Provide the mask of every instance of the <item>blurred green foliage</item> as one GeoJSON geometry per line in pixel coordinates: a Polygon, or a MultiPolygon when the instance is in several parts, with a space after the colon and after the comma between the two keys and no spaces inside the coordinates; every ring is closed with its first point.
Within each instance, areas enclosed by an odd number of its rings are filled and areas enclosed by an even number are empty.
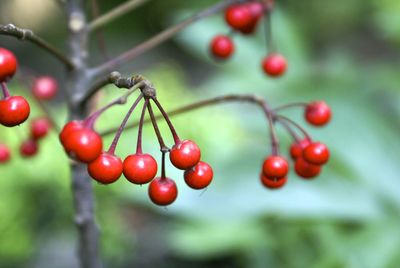
{"type": "MultiPolygon", "coordinates": [[[[176,37],[173,42],[150,55],[150,60],[134,64],[131,71],[146,66],[141,72],[157,85],[159,98],[168,110],[197,100],[228,93],[253,93],[264,96],[274,106],[292,101],[327,100],[334,112],[333,122],[324,129],[307,128],[315,139],[326,142],[332,150],[332,160],[317,180],[304,181],[291,174],[287,187],[278,191],[270,191],[263,188],[257,180],[261,162],[270,151],[267,125],[261,112],[247,104],[225,104],[221,106],[206,108],[172,118],[183,138],[195,139],[202,148],[203,158],[215,168],[215,182],[204,192],[193,191],[184,185],[181,171],[167,166],[168,177],[176,178],[180,192],[178,200],[167,209],[155,207],[148,199],[146,187],[134,186],[122,179],[111,186],[95,185],[98,221],[101,226],[104,256],[110,267],[131,267],[132,262],[143,267],[240,267],[358,267],[362,268],[399,267],[400,179],[400,144],[398,140],[400,129],[399,23],[400,5],[396,0],[343,1],[331,2],[315,0],[302,1],[286,0],[278,3],[273,18],[273,33],[278,49],[289,59],[289,71],[283,78],[276,80],[266,78],[260,70],[260,60],[266,54],[262,26],[254,37],[235,36],[237,52],[231,62],[215,63],[207,53],[208,42],[215,34],[228,31],[221,17],[216,16],[192,26],[176,37]]],[[[13,147],[13,159],[9,165],[0,165],[0,267],[38,267],[42,257],[47,264],[62,246],[43,253],[52,244],[65,245],[69,249],[64,254],[72,254],[75,239],[69,182],[68,162],[53,132],[41,145],[39,155],[31,160],[18,157],[18,145],[26,136],[27,124],[17,128],[0,130],[0,139],[13,147]]],[[[186,16],[210,1],[175,1],[169,5],[164,1],[155,1],[145,7],[139,18],[127,18],[142,37],[186,16]],[[161,15],[157,23],[143,17],[150,16],[161,15]],[[171,12],[179,8],[179,14],[171,12]]],[[[100,130],[113,126],[122,119],[128,107],[124,106],[108,111],[97,125],[100,130]]],[[[126,37],[126,23],[123,19],[112,24],[105,33],[118,38],[109,43],[112,51],[123,46],[117,39],[126,37]]],[[[122,158],[135,150],[136,130],[125,131],[117,151],[122,158]]],[[[159,157],[156,139],[148,125],[145,129],[145,150],[159,157]]],[[[283,154],[287,151],[291,139],[279,128],[283,154]]],[[[301,110],[294,109],[284,113],[304,125],[301,110]]],[[[121,93],[110,86],[105,91],[104,103],[121,93]]],[[[11,88],[25,95],[26,86],[14,83],[11,88]]],[[[166,125],[161,124],[166,140],[172,143],[166,125]]],[[[104,10],[117,3],[113,1],[102,1],[104,10]]],[[[54,114],[65,114],[64,108],[54,107],[54,114]]],[[[106,147],[111,141],[112,136],[105,138],[106,147]]],[[[58,121],[63,122],[65,116],[59,116],[58,121]]],[[[40,114],[34,106],[34,114],[40,114]]],[[[132,117],[138,118],[138,110],[132,117]]]]}

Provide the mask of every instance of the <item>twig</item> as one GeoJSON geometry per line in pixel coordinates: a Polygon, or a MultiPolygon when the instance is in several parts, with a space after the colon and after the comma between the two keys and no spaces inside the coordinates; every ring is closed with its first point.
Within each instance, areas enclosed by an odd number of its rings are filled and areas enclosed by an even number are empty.
{"type": "Polygon", "coordinates": [[[132,0],[125,2],[106,13],[98,17],[88,24],[87,29],[87,31],[94,31],[108,23],[126,14],[148,1],[149,0],[132,0]]]}
{"type": "Polygon", "coordinates": [[[189,18],[175,25],[168,28],[163,31],[140,44],[135,47],[103,64],[93,69],[94,75],[100,75],[106,72],[111,69],[121,65],[133,59],[147,51],[159,45],[173,37],[176,34],[198,20],[203,19],[216,13],[219,12],[228,6],[232,4],[241,1],[239,0],[225,0],[203,10],[189,18]]]}
{"type": "MultiPolygon", "coordinates": [[[[265,113],[272,113],[271,110],[266,102],[263,98],[253,95],[249,95],[231,94],[229,95],[219,96],[197,102],[187,105],[181,107],[167,112],[169,117],[181,114],[201,108],[213,105],[230,102],[249,102],[257,105],[262,108],[265,113]]],[[[103,132],[100,135],[105,136],[114,133],[118,128],[114,128],[103,132]]],[[[138,126],[138,122],[130,125],[126,127],[126,129],[133,128],[138,126]]],[[[163,118],[161,114],[154,117],[157,120],[163,118]]],[[[143,121],[146,123],[152,122],[148,119],[143,121]]]]}
{"type": "Polygon", "coordinates": [[[135,75],[131,77],[127,78],[123,78],[119,72],[112,72],[104,79],[99,81],[92,86],[86,93],[83,97],[82,102],[85,103],[98,91],[105,86],[109,84],[113,84],[117,87],[119,88],[130,89],[134,86],[141,82],[143,79],[143,77],[139,75],[135,75]]]}
{"type": "Polygon", "coordinates": [[[70,70],[74,69],[75,67],[74,63],[66,56],[63,53],[43,39],[35,34],[30,30],[17,27],[12,24],[5,25],[0,25],[0,34],[15,37],[21,40],[26,40],[31,42],[37,45],[51,54],[64,63],[66,67],[70,70]]]}

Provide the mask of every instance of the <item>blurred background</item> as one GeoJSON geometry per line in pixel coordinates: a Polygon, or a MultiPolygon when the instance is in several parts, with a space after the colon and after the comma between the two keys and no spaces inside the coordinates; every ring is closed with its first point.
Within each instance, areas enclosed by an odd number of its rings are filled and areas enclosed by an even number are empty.
{"type": "MultiPolygon", "coordinates": [[[[316,140],[324,141],[332,151],[332,159],[316,180],[302,180],[293,173],[284,189],[273,191],[262,188],[258,178],[262,161],[270,152],[267,125],[259,109],[246,104],[228,104],[203,109],[172,118],[181,137],[195,140],[201,146],[203,158],[214,167],[215,175],[212,185],[205,192],[192,190],[184,185],[182,173],[168,165],[167,175],[177,180],[179,196],[176,202],[167,208],[157,207],[148,199],[146,186],[132,185],[123,178],[109,186],[95,185],[97,219],[101,229],[101,248],[106,267],[248,267],[252,268],[271,267],[400,267],[400,141],[400,2],[396,0],[347,0],[331,1],[309,0],[280,0],[272,17],[274,39],[279,51],[288,58],[289,68],[285,77],[277,79],[266,77],[261,70],[260,61],[267,54],[262,24],[253,37],[235,36],[236,52],[232,60],[222,63],[213,61],[208,53],[208,43],[215,34],[229,32],[220,14],[193,25],[170,41],[120,69],[123,74],[142,73],[158,87],[159,98],[167,110],[198,100],[227,93],[253,93],[264,96],[273,107],[293,101],[325,100],[333,109],[333,121],[325,128],[317,129],[307,126],[302,117],[302,109],[290,109],[285,114],[305,126],[316,140]]],[[[17,128],[0,127],[0,142],[12,147],[12,161],[0,167],[0,267],[50,267],[54,268],[77,267],[75,255],[76,233],[73,218],[68,161],[62,150],[55,132],[41,142],[39,154],[32,158],[22,158],[18,152],[19,145],[28,135],[27,124],[17,128]]],[[[108,57],[117,55],[155,33],[216,1],[151,0],[139,9],[103,28],[108,57]]],[[[3,0],[0,4],[0,24],[11,23],[31,29],[66,51],[66,20],[57,0],[3,0]]],[[[22,67],[10,87],[12,91],[29,97],[29,86],[26,82],[25,73],[56,76],[61,85],[65,84],[64,69],[53,58],[31,44],[0,35],[0,46],[10,49],[16,54],[22,67]]],[[[105,113],[97,126],[100,131],[119,124],[128,108],[124,105],[105,113]]],[[[125,131],[117,152],[122,158],[135,151],[136,130],[125,131]]],[[[60,125],[67,119],[61,93],[49,106],[60,125]]],[[[151,129],[146,127],[144,150],[159,158],[157,141],[151,129]]],[[[104,62],[93,35],[91,41],[92,65],[104,62]]],[[[282,152],[285,156],[291,141],[286,132],[278,128],[282,152]]],[[[124,1],[99,0],[100,12],[104,12],[124,1]]],[[[119,95],[121,91],[109,86],[104,92],[101,103],[119,95]]],[[[172,141],[164,124],[163,131],[170,145],[172,141]]],[[[42,112],[33,104],[33,118],[42,112]]],[[[106,147],[111,142],[112,134],[105,139],[106,147]]],[[[132,121],[140,116],[135,112],[132,121]]],[[[88,0],[88,15],[91,10],[88,0]]]]}

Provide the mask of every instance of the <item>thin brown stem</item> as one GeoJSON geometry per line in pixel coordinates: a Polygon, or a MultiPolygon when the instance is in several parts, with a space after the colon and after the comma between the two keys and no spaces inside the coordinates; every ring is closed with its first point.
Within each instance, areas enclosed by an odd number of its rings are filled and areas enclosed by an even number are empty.
{"type": "Polygon", "coordinates": [[[180,141],[180,139],[168,115],[165,111],[160,103],[157,99],[156,97],[152,97],[153,102],[154,101],[162,115],[167,123],[173,137],[175,144],[179,143],[180,141]]]}
{"type": "Polygon", "coordinates": [[[294,126],[301,132],[302,132],[305,137],[306,138],[310,140],[311,140],[311,138],[307,132],[307,131],[294,121],[287,117],[280,115],[276,115],[275,117],[277,121],[282,121],[282,120],[287,122],[294,126]]]}
{"type": "Polygon", "coordinates": [[[70,70],[74,69],[75,67],[74,63],[63,53],[43,39],[35,34],[31,30],[27,29],[19,28],[12,24],[5,25],[0,25],[0,35],[6,35],[15,37],[21,40],[26,40],[31,42],[45,50],[62,62],[70,70]]]}
{"type": "Polygon", "coordinates": [[[160,146],[160,150],[163,151],[168,150],[168,148],[165,144],[158,126],[157,121],[154,114],[150,101],[147,106],[151,121],[160,146]]]}
{"type": "Polygon", "coordinates": [[[89,31],[94,31],[107,24],[114,20],[119,18],[137,8],[148,1],[149,0],[131,0],[125,2],[104,14],[93,20],[93,21],[88,24],[87,29],[89,31]]]}
{"type": "Polygon", "coordinates": [[[7,87],[7,84],[5,82],[1,82],[1,86],[4,99],[5,98],[10,97],[10,95],[9,91],[7,87]]]}
{"type": "Polygon", "coordinates": [[[112,142],[108,151],[108,153],[113,154],[115,153],[115,150],[121,135],[126,125],[126,124],[130,117],[132,113],[136,107],[143,97],[143,96],[141,93],[128,111],[121,124],[117,131],[117,132],[112,142]]]}
{"type": "Polygon", "coordinates": [[[93,70],[96,75],[101,75],[101,74],[126,63],[143,54],[149,50],[163,43],[168,40],[181,31],[193,23],[197,21],[205,18],[221,11],[231,4],[241,1],[239,0],[223,0],[216,4],[203,10],[189,18],[175,25],[168,28],[133,48],[122,54],[101,65],[97,67],[93,70]]]}
{"type": "Polygon", "coordinates": [[[308,104],[304,102],[294,102],[296,103],[291,103],[284,105],[279,106],[273,109],[274,112],[276,112],[290,108],[295,107],[303,107],[303,108],[307,106],[308,104]]]}
{"type": "Polygon", "coordinates": [[[142,138],[143,134],[142,133],[143,131],[144,119],[146,111],[149,101],[149,99],[146,99],[144,104],[143,107],[140,118],[138,132],[137,145],[136,150],[136,154],[142,154],[143,150],[142,149],[142,138]]]}

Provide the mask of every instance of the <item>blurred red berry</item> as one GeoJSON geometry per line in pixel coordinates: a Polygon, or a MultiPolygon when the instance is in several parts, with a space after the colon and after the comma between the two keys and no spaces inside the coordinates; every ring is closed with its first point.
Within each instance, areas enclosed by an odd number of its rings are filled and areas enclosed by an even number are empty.
{"type": "Polygon", "coordinates": [[[11,156],[10,150],[9,150],[8,146],[7,146],[4,144],[0,144],[0,163],[5,163],[9,161],[11,156]]]}
{"type": "Polygon", "coordinates": [[[285,72],[287,68],[287,62],[285,58],[282,55],[273,53],[274,54],[270,54],[263,59],[262,64],[263,69],[266,74],[273,77],[277,77],[283,75],[285,72]]]}
{"type": "Polygon", "coordinates": [[[321,171],[321,166],[317,165],[311,164],[303,159],[302,157],[298,157],[295,162],[295,171],[297,175],[303,178],[313,178],[317,176],[318,176],[321,171]]]}
{"type": "Polygon", "coordinates": [[[235,48],[234,49],[234,44],[232,40],[229,36],[221,35],[216,35],[212,40],[210,46],[210,50],[211,54],[217,58],[222,59],[226,59],[230,57],[233,53],[235,48]]]}
{"type": "Polygon", "coordinates": [[[37,140],[47,135],[51,127],[51,122],[46,118],[37,118],[39,119],[34,119],[31,123],[31,137],[36,140],[37,140]]]}
{"type": "Polygon", "coordinates": [[[37,143],[35,140],[29,139],[21,144],[20,148],[20,152],[23,157],[31,157],[37,154],[39,148],[37,143]]]}
{"type": "Polygon", "coordinates": [[[315,165],[322,165],[328,162],[330,155],[329,151],[326,145],[323,144],[318,142],[314,142],[307,146],[303,151],[303,158],[308,162],[315,165]]]}
{"type": "Polygon", "coordinates": [[[322,126],[326,124],[330,121],[331,117],[331,110],[330,108],[325,102],[321,101],[316,101],[308,104],[305,109],[304,116],[307,122],[315,126],[322,126]]]}
{"type": "Polygon", "coordinates": [[[34,82],[32,89],[33,94],[39,99],[42,100],[50,100],[54,98],[57,93],[58,89],[58,84],[56,80],[52,77],[48,76],[44,76],[36,79],[34,82]]]}
{"type": "Polygon", "coordinates": [[[297,158],[302,156],[304,148],[308,146],[311,142],[309,139],[305,138],[304,139],[298,142],[293,142],[290,148],[290,154],[293,160],[296,160],[297,158]]]}

